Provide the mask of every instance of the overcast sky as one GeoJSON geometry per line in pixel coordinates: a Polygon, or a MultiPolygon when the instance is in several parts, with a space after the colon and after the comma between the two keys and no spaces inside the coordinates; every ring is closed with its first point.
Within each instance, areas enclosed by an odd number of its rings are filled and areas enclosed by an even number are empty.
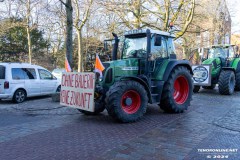
{"type": "Polygon", "coordinates": [[[226,0],[228,5],[228,8],[230,12],[232,19],[232,32],[233,34],[237,32],[238,33],[240,33],[240,1],[238,0],[226,0]]]}

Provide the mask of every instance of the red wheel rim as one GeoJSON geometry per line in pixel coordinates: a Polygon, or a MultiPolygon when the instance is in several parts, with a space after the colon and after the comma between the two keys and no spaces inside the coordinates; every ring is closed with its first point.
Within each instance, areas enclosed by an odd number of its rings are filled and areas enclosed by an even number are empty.
{"type": "Polygon", "coordinates": [[[133,90],[130,90],[126,92],[122,95],[121,102],[122,109],[128,114],[133,114],[137,112],[140,107],[141,103],[141,99],[139,93],[133,90]],[[131,101],[127,103],[126,101],[131,101]]]}
{"type": "Polygon", "coordinates": [[[189,85],[187,80],[186,77],[182,76],[180,76],[175,80],[174,85],[174,91],[173,95],[174,99],[177,104],[181,104],[185,103],[188,97],[189,93],[189,85]]]}

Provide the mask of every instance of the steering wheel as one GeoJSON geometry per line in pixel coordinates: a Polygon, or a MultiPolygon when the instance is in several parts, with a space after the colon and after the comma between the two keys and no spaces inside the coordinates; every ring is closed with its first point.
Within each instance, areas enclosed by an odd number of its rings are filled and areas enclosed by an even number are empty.
{"type": "Polygon", "coordinates": [[[133,58],[137,57],[137,50],[132,50],[129,52],[129,56],[127,57],[133,58]]]}
{"type": "Polygon", "coordinates": [[[146,53],[146,51],[142,49],[138,49],[140,50],[133,50],[129,52],[130,57],[129,55],[129,57],[140,58],[145,57],[146,53]]]}

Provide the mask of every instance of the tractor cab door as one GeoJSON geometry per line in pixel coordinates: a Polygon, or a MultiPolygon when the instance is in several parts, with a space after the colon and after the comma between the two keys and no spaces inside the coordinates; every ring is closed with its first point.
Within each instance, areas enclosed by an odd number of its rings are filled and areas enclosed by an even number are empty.
{"type": "Polygon", "coordinates": [[[154,73],[157,67],[155,66],[160,66],[162,64],[165,59],[169,58],[168,47],[168,39],[166,37],[155,34],[152,38],[151,41],[151,55],[149,61],[150,59],[150,71],[154,73]]]}

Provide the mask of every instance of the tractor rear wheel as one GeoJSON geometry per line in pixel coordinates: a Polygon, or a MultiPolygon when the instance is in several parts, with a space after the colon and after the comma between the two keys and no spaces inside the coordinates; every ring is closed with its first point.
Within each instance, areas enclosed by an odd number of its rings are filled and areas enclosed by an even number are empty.
{"type": "Polygon", "coordinates": [[[211,86],[202,86],[202,88],[207,89],[214,89],[216,86],[216,84],[212,84],[211,86]]]}
{"type": "Polygon", "coordinates": [[[113,85],[110,88],[106,95],[106,99],[105,101],[107,110],[109,115],[115,119],[122,122],[132,122],[136,121],[142,117],[145,113],[147,108],[148,98],[147,93],[144,87],[139,83],[135,81],[119,81],[121,82],[117,82],[113,85]]]}
{"type": "Polygon", "coordinates": [[[236,73],[236,84],[235,89],[236,91],[240,91],[240,71],[236,73]]]}
{"type": "Polygon", "coordinates": [[[166,112],[171,113],[180,113],[187,109],[190,104],[191,99],[192,101],[193,88],[192,77],[189,70],[185,67],[181,66],[179,66],[174,69],[173,70],[170,75],[164,86],[163,90],[162,94],[163,93],[160,104],[160,108],[166,112]]]}
{"type": "Polygon", "coordinates": [[[235,75],[233,71],[229,70],[222,70],[220,74],[219,80],[218,85],[219,83],[219,93],[223,95],[229,95],[233,94],[235,86],[235,75]]]}
{"type": "Polygon", "coordinates": [[[202,86],[194,86],[193,91],[194,93],[198,93],[201,87],[202,86]]]}
{"type": "Polygon", "coordinates": [[[105,110],[105,105],[104,98],[106,97],[102,96],[100,97],[96,100],[94,100],[95,105],[94,112],[85,111],[85,110],[78,109],[78,111],[86,115],[97,115],[105,110]]]}

